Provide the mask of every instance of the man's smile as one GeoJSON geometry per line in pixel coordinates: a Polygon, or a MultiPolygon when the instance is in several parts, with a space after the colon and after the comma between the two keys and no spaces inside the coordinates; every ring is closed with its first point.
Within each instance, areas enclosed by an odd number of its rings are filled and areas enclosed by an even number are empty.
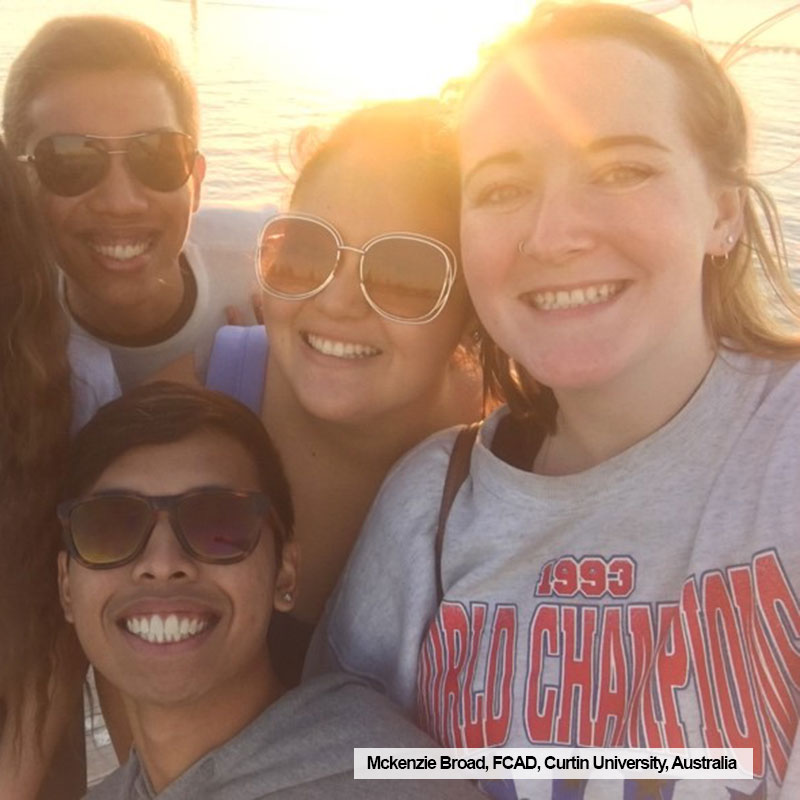
{"type": "Polygon", "coordinates": [[[183,641],[198,635],[203,632],[217,621],[207,616],[199,616],[195,614],[188,614],[172,613],[167,615],[152,614],[128,617],[121,620],[128,632],[150,643],[170,643],[183,641]]]}

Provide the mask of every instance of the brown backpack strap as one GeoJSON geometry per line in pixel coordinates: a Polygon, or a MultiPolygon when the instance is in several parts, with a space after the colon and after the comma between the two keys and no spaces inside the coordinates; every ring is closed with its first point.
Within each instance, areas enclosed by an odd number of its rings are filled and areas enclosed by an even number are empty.
{"type": "MultiPolygon", "coordinates": [[[[473,446],[480,428],[480,423],[473,423],[462,428],[455,439],[443,487],[435,541],[435,566],[437,589],[437,605],[441,603],[444,596],[442,576],[442,561],[443,543],[447,521],[452,505],[459,490],[469,473],[473,446]]],[[[502,460],[520,469],[529,470],[545,436],[545,429],[528,421],[518,419],[509,414],[500,419],[491,446],[492,452],[502,460]]]]}
{"type": "Polygon", "coordinates": [[[444,595],[441,566],[443,543],[448,516],[456,495],[469,473],[473,443],[475,442],[481,423],[473,423],[463,427],[456,437],[451,453],[447,472],[444,483],[435,539],[435,570],[437,586],[437,605],[441,603],[444,595]]]}

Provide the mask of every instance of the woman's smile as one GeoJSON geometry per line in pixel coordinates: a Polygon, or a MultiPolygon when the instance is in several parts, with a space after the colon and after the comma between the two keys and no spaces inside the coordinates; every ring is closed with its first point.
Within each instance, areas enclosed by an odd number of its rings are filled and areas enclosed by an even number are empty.
{"type": "Polygon", "coordinates": [[[368,344],[352,342],[328,337],[315,333],[304,331],[300,335],[307,345],[313,350],[326,356],[341,359],[363,359],[380,355],[382,351],[378,348],[368,344]]]}
{"type": "Polygon", "coordinates": [[[608,281],[589,284],[573,288],[555,286],[536,290],[523,295],[524,300],[540,311],[558,311],[569,310],[607,303],[622,291],[626,285],[626,281],[608,281]]]}

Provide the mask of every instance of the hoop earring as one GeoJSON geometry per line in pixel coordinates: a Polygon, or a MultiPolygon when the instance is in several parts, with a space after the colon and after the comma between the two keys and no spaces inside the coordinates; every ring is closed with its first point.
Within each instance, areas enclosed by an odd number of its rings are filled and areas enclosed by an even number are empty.
{"type": "Polygon", "coordinates": [[[726,267],[729,261],[729,253],[725,252],[724,254],[720,255],[710,255],[710,260],[713,267],[717,269],[722,269],[726,267]]]}

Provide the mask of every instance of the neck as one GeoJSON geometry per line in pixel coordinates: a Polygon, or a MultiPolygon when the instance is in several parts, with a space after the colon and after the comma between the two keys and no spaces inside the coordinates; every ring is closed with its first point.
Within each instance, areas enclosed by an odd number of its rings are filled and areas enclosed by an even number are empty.
{"type": "Polygon", "coordinates": [[[480,376],[466,367],[451,365],[446,366],[447,373],[439,385],[410,405],[371,415],[366,413],[347,420],[328,420],[313,415],[302,406],[277,362],[270,360],[267,370],[267,380],[264,395],[264,419],[270,434],[277,440],[292,441],[294,449],[306,447],[317,458],[330,456],[340,463],[357,465],[370,470],[381,468],[385,471],[405,452],[430,434],[453,425],[478,419],[481,411],[481,387],[480,376]]]}
{"type": "Polygon", "coordinates": [[[185,286],[180,265],[176,263],[174,271],[157,284],[157,291],[152,292],[137,303],[121,302],[98,302],[97,298],[83,290],[79,285],[67,278],[65,282],[65,298],[68,309],[79,324],[104,338],[127,337],[144,337],[166,326],[179,309],[184,297],[185,286]]]}
{"type": "Polygon", "coordinates": [[[268,364],[263,420],[283,458],[295,502],[295,536],[304,557],[293,616],[308,622],[316,622],[354,544],[370,505],[391,466],[410,448],[435,431],[463,422],[471,421],[479,417],[480,399],[479,381],[473,379],[474,387],[465,391],[463,380],[423,406],[345,421],[327,420],[313,416],[301,405],[277,364],[272,361],[268,364]]]}
{"type": "Polygon", "coordinates": [[[672,419],[687,403],[702,382],[714,358],[715,350],[709,341],[704,347],[685,350],[671,358],[665,352],[662,359],[650,358],[602,386],[583,389],[555,391],[559,408],[556,433],[543,443],[534,470],[549,475],[572,474],[591,468],[619,454],[652,434],[672,419]]]}
{"type": "Polygon", "coordinates": [[[125,706],[131,728],[135,750],[155,792],[160,793],[200,759],[235,736],[281,696],[283,690],[274,673],[266,653],[246,675],[239,674],[225,685],[176,704],[147,699],[143,700],[124,695],[125,706]]]}

